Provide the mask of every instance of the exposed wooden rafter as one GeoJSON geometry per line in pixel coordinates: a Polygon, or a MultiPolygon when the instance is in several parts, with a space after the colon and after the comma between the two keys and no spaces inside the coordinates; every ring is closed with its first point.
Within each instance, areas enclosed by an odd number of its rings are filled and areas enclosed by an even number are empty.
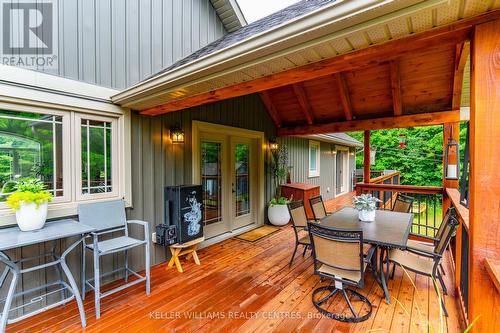
{"type": "Polygon", "coordinates": [[[309,125],[313,124],[314,120],[314,119],[311,107],[308,101],[307,95],[302,84],[303,83],[297,83],[292,85],[295,96],[297,99],[303,113],[306,118],[307,122],[309,125]]]}
{"type": "Polygon", "coordinates": [[[280,128],[281,126],[281,120],[279,114],[274,105],[268,91],[264,91],[260,94],[263,102],[276,127],[280,128]]]}
{"type": "Polygon", "coordinates": [[[336,122],[303,126],[286,127],[278,129],[278,135],[282,136],[320,134],[340,132],[358,131],[370,129],[372,130],[398,128],[421,126],[438,125],[450,122],[456,122],[460,120],[460,110],[453,110],[451,111],[446,111],[407,115],[396,117],[392,117],[336,122]]]}
{"type": "Polygon", "coordinates": [[[339,92],[339,94],[343,108],[344,113],[347,121],[353,120],[353,114],[351,100],[349,93],[349,90],[345,79],[343,74],[340,72],[335,74],[334,75],[338,86],[339,92]]]}
{"type": "Polygon", "coordinates": [[[390,70],[391,86],[393,105],[393,112],[394,116],[400,116],[403,114],[403,110],[401,90],[401,86],[399,66],[399,60],[395,59],[390,62],[390,70]]]}
{"type": "Polygon", "coordinates": [[[470,41],[465,41],[456,45],[455,65],[453,81],[453,91],[452,108],[455,109],[460,108],[462,91],[463,79],[465,66],[468,57],[470,53],[470,41]]]}
{"type": "Polygon", "coordinates": [[[400,39],[396,39],[388,42],[313,63],[249,81],[188,97],[171,101],[164,104],[140,111],[143,115],[157,115],[174,111],[258,92],[330,75],[342,71],[349,71],[364,68],[422,50],[446,44],[457,44],[469,39],[473,25],[500,17],[500,10],[496,10],[468,19],[464,19],[447,26],[435,28],[431,30],[400,39]]]}

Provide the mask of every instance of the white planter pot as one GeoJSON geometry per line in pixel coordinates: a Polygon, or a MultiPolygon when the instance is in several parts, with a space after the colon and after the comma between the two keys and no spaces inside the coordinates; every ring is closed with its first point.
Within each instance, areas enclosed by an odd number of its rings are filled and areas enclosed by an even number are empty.
{"type": "Polygon", "coordinates": [[[290,217],[287,205],[270,205],[268,208],[268,216],[269,220],[273,225],[277,226],[281,226],[285,225],[290,221],[290,217]]]}
{"type": "Polygon", "coordinates": [[[370,222],[375,221],[376,210],[360,210],[359,213],[359,220],[366,222],[370,222]]]}
{"type": "Polygon", "coordinates": [[[44,203],[40,204],[38,209],[36,203],[21,203],[19,210],[16,211],[16,220],[19,227],[22,231],[30,231],[42,229],[44,225],[47,217],[48,205],[47,201],[44,203]]]}

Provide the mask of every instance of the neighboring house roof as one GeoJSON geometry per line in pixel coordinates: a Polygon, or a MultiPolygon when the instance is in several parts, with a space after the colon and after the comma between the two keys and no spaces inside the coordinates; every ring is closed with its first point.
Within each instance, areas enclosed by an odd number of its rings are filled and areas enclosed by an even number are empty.
{"type": "Polygon", "coordinates": [[[361,142],[354,138],[344,133],[333,133],[329,134],[323,134],[304,136],[307,138],[325,142],[328,142],[351,147],[361,147],[365,146],[361,142]]]}
{"type": "MultiPolygon", "coordinates": [[[[185,58],[146,80],[126,89],[112,97],[113,102],[137,110],[145,110],[170,103],[165,112],[186,108],[182,102],[186,98],[217,91],[221,89],[265,77],[326,59],[332,58],[393,40],[407,37],[415,34],[481,14],[499,7],[500,3],[490,6],[479,6],[480,0],[467,1],[465,6],[459,11],[461,0],[408,0],[392,1],[360,0],[342,1],[310,0],[300,2],[262,19],[243,27],[185,58]]],[[[246,91],[242,89],[240,95],[245,95],[246,91]]]]}
{"type": "Polygon", "coordinates": [[[246,25],[247,23],[243,14],[236,0],[210,0],[212,5],[227,31],[232,32],[246,25]]]}

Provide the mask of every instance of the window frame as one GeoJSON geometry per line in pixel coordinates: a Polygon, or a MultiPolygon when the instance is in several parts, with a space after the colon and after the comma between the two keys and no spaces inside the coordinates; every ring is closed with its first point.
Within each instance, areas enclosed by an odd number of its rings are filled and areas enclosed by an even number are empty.
{"type": "Polygon", "coordinates": [[[119,123],[118,118],[114,117],[88,114],[74,113],[73,118],[73,123],[74,133],[73,137],[74,143],[74,147],[78,147],[73,151],[74,155],[75,167],[75,177],[73,177],[75,181],[74,188],[75,197],[76,201],[88,201],[107,198],[115,198],[119,197],[120,189],[120,173],[119,134],[119,123]],[[81,137],[82,133],[81,119],[107,122],[111,123],[111,174],[112,191],[103,193],[83,194],[82,191],[82,153],[81,149],[82,145],[81,137]]]}
{"type": "Polygon", "coordinates": [[[312,178],[319,177],[320,175],[320,165],[321,145],[319,141],[309,140],[308,155],[308,178],[312,178]],[[316,148],[316,169],[311,169],[311,156],[312,148],[316,148]]]}
{"type": "MultiPolygon", "coordinates": [[[[71,158],[64,158],[64,156],[71,156],[71,142],[63,139],[71,134],[71,113],[52,109],[42,109],[34,107],[28,107],[14,104],[7,107],[1,106],[1,109],[8,111],[33,113],[38,114],[56,116],[61,116],[62,120],[62,162],[63,170],[62,174],[63,184],[62,188],[63,192],[63,195],[59,197],[54,196],[50,204],[59,204],[71,202],[73,198],[73,194],[71,190],[71,184],[72,162],[71,158]]],[[[0,202],[0,211],[10,211],[10,209],[5,202],[0,202]]]]}

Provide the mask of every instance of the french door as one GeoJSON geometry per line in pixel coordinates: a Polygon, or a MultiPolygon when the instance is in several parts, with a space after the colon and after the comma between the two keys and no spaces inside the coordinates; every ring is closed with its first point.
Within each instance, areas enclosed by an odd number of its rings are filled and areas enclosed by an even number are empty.
{"type": "Polygon", "coordinates": [[[251,138],[208,132],[200,132],[199,139],[200,167],[204,212],[203,217],[205,225],[204,233],[207,239],[220,235],[257,222],[257,192],[258,182],[257,151],[258,147],[257,140],[251,138]]]}

